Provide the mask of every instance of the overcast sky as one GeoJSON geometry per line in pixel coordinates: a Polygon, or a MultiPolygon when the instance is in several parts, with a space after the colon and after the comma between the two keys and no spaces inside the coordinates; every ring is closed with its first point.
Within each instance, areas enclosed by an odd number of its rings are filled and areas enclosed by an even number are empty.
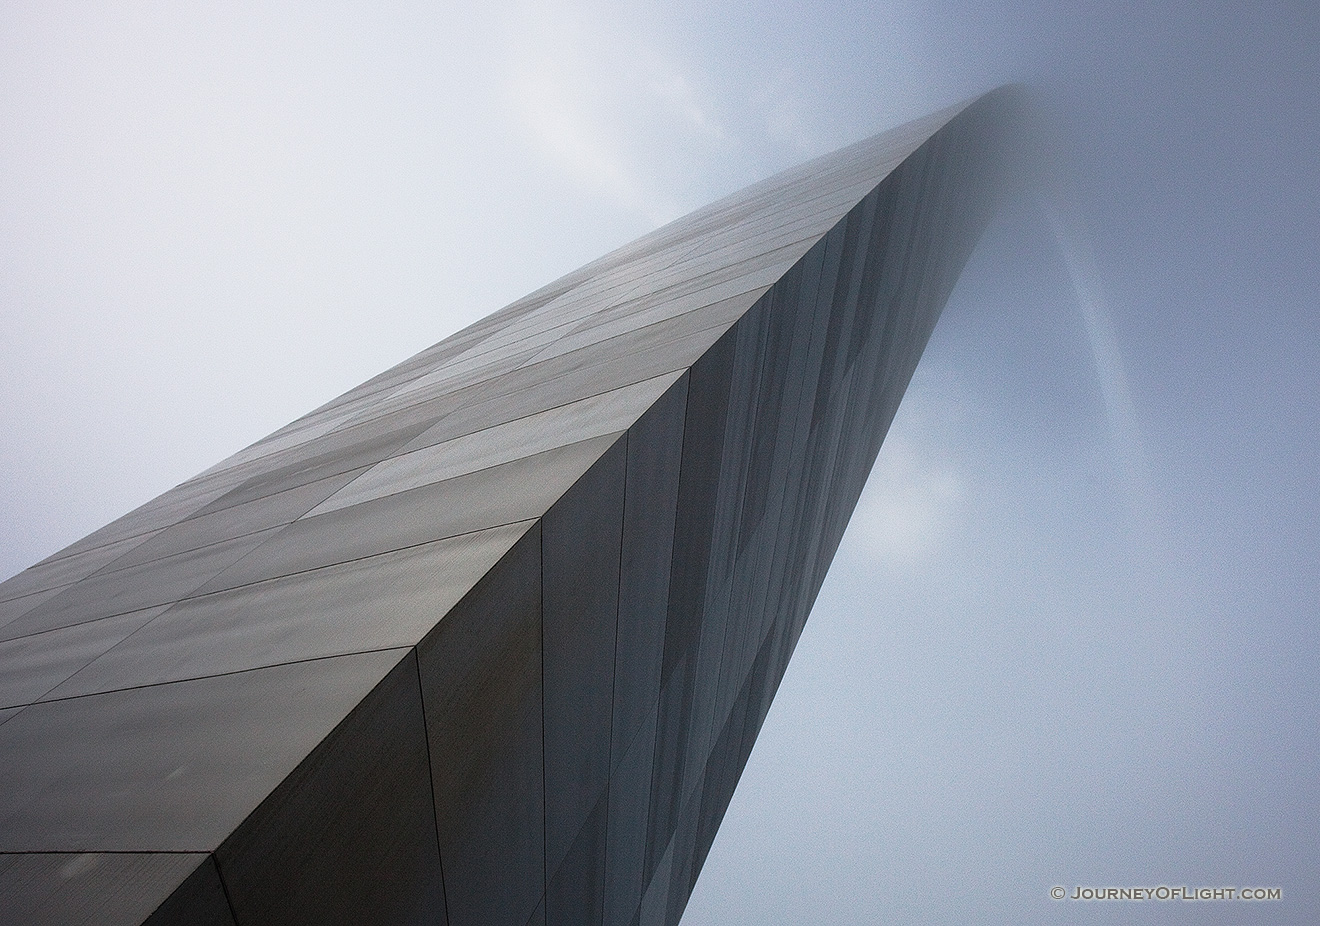
{"type": "Polygon", "coordinates": [[[0,8],[0,577],[12,574],[425,346],[639,234],[770,173],[1008,80],[1027,83],[1050,118],[1041,193],[1011,204],[992,225],[954,294],[901,409],[694,894],[684,923],[1295,923],[1320,920],[1320,633],[1317,629],[1320,426],[1320,17],[1309,4],[1097,4],[767,3],[64,3],[48,0],[0,8]],[[1157,885],[1281,887],[1283,902],[1100,904],[1050,900],[1050,887],[1157,885]]]}

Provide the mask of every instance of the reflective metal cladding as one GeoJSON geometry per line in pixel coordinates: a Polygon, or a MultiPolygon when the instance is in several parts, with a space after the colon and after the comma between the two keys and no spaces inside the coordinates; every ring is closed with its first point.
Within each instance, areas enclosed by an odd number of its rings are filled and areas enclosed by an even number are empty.
{"type": "Polygon", "coordinates": [[[873,460],[949,291],[988,217],[1004,157],[1005,92],[999,90],[803,165],[706,207],[576,271],[409,359],[0,585],[0,924],[190,924],[411,923],[654,926],[677,923],[873,460]]]}

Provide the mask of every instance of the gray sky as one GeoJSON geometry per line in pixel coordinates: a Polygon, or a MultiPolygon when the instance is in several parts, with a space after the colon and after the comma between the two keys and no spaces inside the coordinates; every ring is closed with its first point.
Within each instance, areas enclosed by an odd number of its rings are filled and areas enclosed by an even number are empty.
{"type": "Polygon", "coordinates": [[[1320,364],[1320,18],[1304,3],[1115,5],[893,3],[427,4],[46,3],[0,9],[0,577],[15,572],[419,349],[656,225],[784,167],[1010,79],[1031,84],[1055,118],[1045,160],[1063,192],[1013,204],[995,222],[966,271],[915,378],[695,891],[685,923],[1292,923],[1320,920],[1317,500],[1320,364]],[[1052,885],[1281,886],[1281,904],[1088,904],[1048,899],[1052,885]]]}

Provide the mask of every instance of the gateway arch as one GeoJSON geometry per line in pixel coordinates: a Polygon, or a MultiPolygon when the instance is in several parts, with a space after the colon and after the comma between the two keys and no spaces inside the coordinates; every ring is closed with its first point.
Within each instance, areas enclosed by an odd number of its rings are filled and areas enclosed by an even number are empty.
{"type": "Polygon", "coordinates": [[[306,924],[348,923],[660,926],[677,923],[873,461],[947,296],[991,212],[1003,172],[1012,98],[1001,90],[900,127],[751,186],[606,255],[392,368],[0,585],[0,924],[306,924]]]}

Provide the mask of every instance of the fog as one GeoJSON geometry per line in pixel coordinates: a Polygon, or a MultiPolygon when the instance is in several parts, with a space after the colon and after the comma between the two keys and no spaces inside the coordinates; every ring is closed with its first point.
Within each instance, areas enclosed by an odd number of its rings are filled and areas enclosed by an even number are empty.
{"type": "Polygon", "coordinates": [[[435,4],[299,5],[52,2],[0,11],[0,577],[12,574],[449,333],[645,231],[782,168],[1010,80],[1029,87],[1044,127],[1024,168],[1036,181],[993,221],[950,301],[896,420],[693,895],[685,923],[1080,922],[1296,923],[1317,919],[1317,736],[1320,732],[1316,614],[1320,245],[1320,16],[1301,3],[1115,5],[907,3],[435,4]],[[1051,886],[1281,887],[1281,902],[1092,902],[1050,899],[1051,886]]]}

